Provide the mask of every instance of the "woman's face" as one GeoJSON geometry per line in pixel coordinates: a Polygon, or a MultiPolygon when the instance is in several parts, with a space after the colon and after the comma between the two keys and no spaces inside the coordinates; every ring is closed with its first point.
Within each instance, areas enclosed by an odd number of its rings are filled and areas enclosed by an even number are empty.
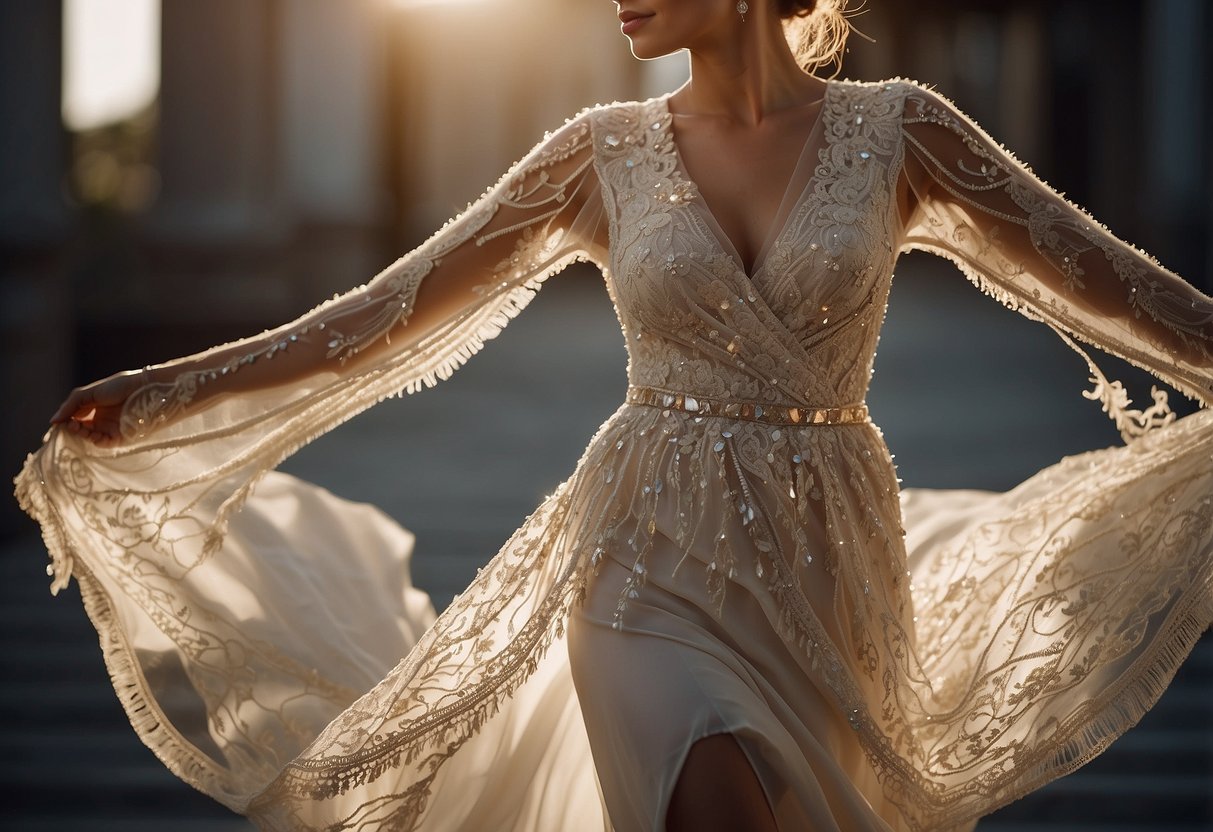
{"type": "MultiPolygon", "coordinates": [[[[640,59],[658,58],[683,49],[690,49],[729,37],[743,23],[736,9],[736,0],[615,0],[623,34],[630,40],[633,54],[640,59]]],[[[749,0],[752,7],[763,0],[749,0]]]]}

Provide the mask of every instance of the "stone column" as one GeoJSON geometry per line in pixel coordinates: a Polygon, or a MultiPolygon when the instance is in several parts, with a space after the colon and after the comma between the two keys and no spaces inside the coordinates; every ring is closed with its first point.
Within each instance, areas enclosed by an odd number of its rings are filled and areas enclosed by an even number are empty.
{"type": "Polygon", "coordinates": [[[162,14],[162,75],[159,118],[160,197],[142,223],[150,257],[144,296],[150,299],[150,309],[133,311],[164,323],[229,322],[237,325],[268,324],[296,310],[297,303],[291,281],[283,278],[280,254],[289,242],[290,218],[282,205],[283,156],[280,152],[280,0],[208,0],[204,2],[165,2],[162,14]]]}
{"type": "Polygon", "coordinates": [[[393,259],[384,242],[392,226],[392,196],[389,176],[385,175],[389,112],[385,104],[391,84],[388,24],[395,12],[386,0],[293,0],[283,6],[281,17],[281,154],[285,200],[289,205],[294,241],[290,248],[291,271],[310,303],[368,280],[393,259]]]}

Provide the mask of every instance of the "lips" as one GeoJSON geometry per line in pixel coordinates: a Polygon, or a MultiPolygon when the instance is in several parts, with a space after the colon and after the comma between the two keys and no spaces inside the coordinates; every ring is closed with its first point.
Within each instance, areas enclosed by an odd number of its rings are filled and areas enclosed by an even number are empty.
{"type": "Polygon", "coordinates": [[[621,23],[621,30],[623,34],[627,35],[632,33],[643,26],[654,14],[644,14],[634,11],[628,10],[619,12],[618,16],[621,23]]]}

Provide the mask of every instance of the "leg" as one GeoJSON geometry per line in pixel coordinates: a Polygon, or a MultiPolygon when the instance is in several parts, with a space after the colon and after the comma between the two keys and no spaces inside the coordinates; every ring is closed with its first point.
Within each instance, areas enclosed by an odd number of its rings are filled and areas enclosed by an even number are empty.
{"type": "Polygon", "coordinates": [[[743,829],[749,832],[777,832],[776,823],[762,787],[746,755],[731,733],[723,733],[702,738],[693,744],[681,771],[668,807],[666,822],[668,832],[730,832],[743,829]]]}

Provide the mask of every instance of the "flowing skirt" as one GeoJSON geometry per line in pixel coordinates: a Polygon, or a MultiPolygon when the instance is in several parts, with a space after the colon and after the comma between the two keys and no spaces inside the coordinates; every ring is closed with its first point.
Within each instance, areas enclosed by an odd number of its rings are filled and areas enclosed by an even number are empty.
{"type": "Polygon", "coordinates": [[[1091,759],[1151,707],[1213,616],[1213,428],[1206,410],[1122,447],[1066,458],[1008,493],[907,491],[898,496],[886,450],[871,426],[803,428],[759,449],[770,468],[745,467],[736,448],[714,440],[721,426],[627,404],[602,426],[573,475],[546,500],[440,617],[409,580],[412,535],[370,506],[351,504],[284,474],[270,474],[229,522],[222,544],[191,560],[156,537],[157,560],[133,557],[134,544],[88,547],[96,517],[70,515],[71,494],[98,494],[96,479],[71,478],[70,443],[19,478],[19,496],[43,526],[52,555],[75,557],[74,570],[123,704],[144,741],[183,779],[271,830],[366,829],[659,830],[690,745],[708,735],[731,732],[753,766],[781,829],[971,829],[979,817],[1091,759]],[[773,555],[794,552],[796,566],[773,555]]]}

